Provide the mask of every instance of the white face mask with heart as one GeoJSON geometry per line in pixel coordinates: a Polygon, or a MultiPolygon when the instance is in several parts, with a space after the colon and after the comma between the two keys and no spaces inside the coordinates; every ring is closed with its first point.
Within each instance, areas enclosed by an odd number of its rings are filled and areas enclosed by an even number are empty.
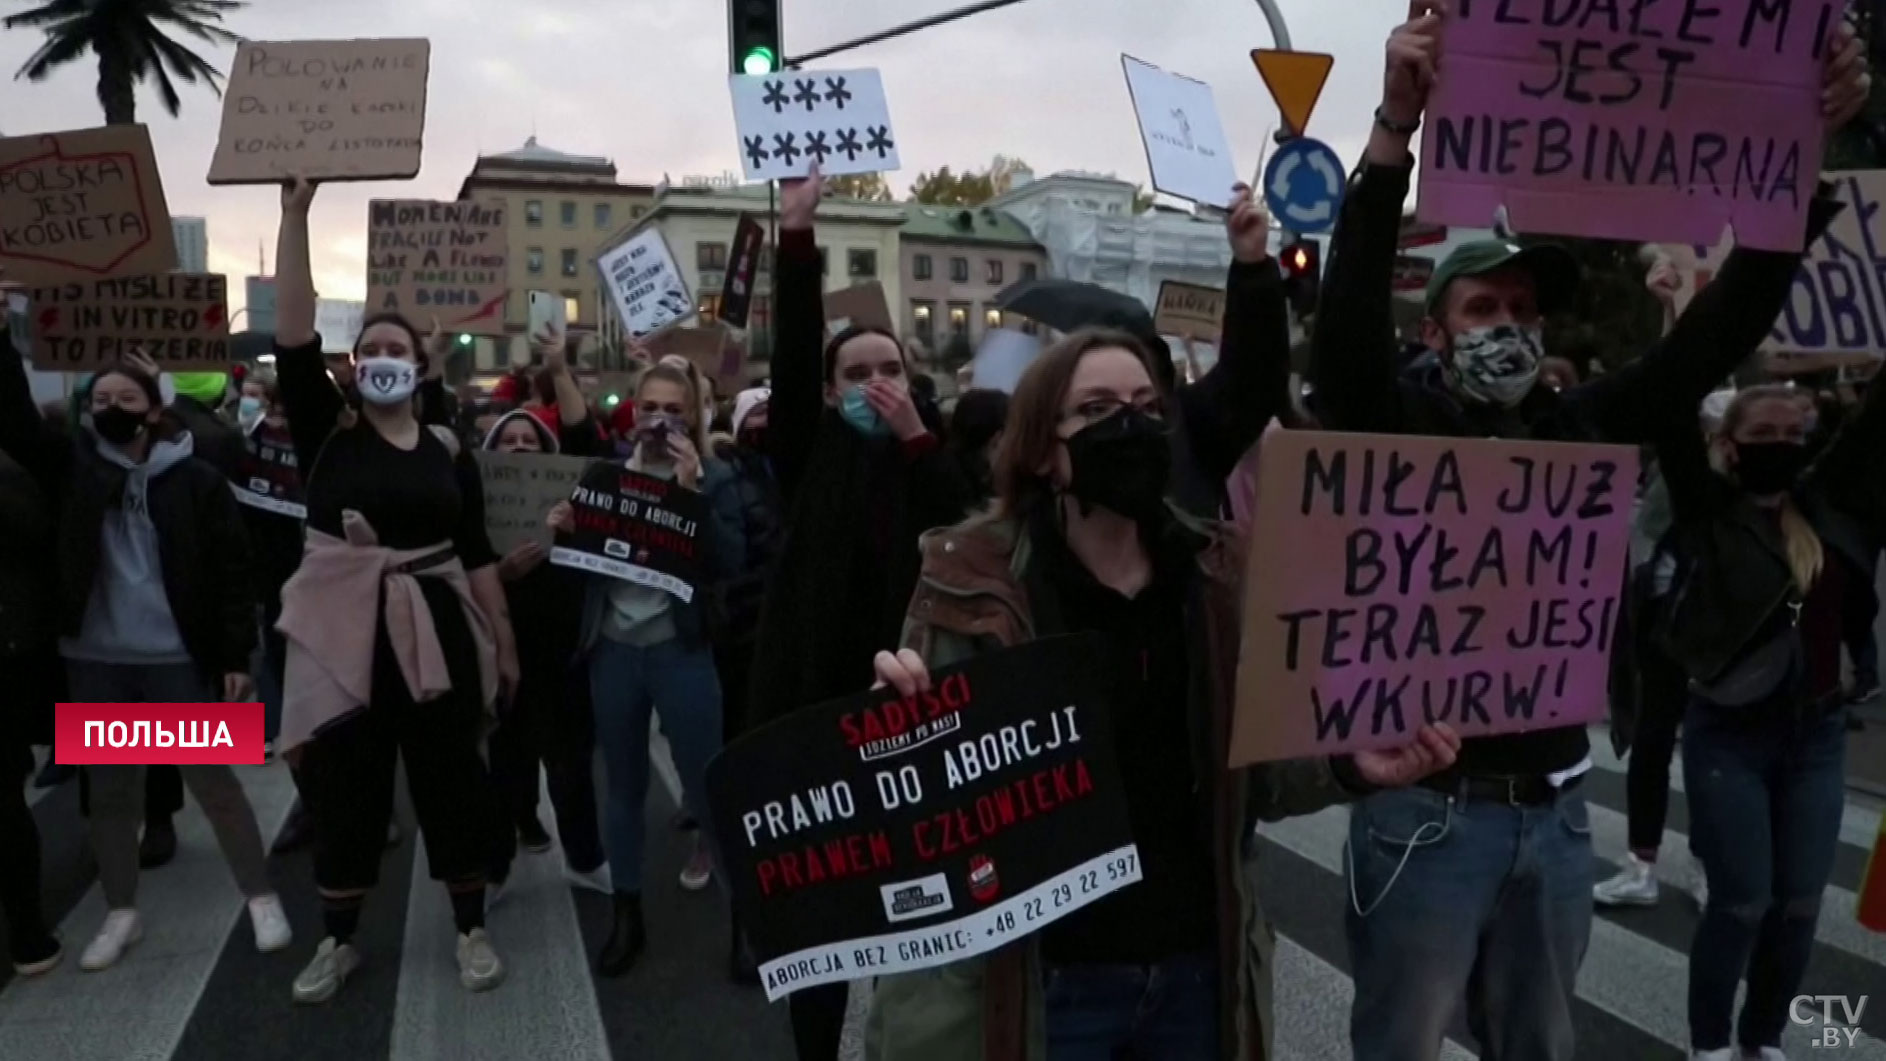
{"type": "Polygon", "coordinates": [[[363,401],[382,406],[396,405],[410,398],[416,389],[419,369],[415,363],[391,357],[368,357],[357,360],[355,368],[356,386],[363,401]]]}

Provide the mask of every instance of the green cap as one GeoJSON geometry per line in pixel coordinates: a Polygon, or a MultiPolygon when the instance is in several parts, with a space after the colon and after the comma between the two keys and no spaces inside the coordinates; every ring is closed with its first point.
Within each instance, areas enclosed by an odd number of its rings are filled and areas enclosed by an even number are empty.
{"type": "Polygon", "coordinates": [[[217,405],[221,403],[228,385],[228,374],[220,372],[181,372],[171,374],[177,393],[191,398],[206,405],[217,405]]]}
{"type": "Polygon", "coordinates": [[[1426,289],[1425,308],[1431,316],[1450,283],[1459,278],[1482,276],[1510,266],[1526,270],[1534,276],[1541,313],[1552,313],[1570,305],[1580,283],[1581,271],[1577,261],[1568,250],[1558,244],[1540,244],[1524,247],[1514,241],[1493,239],[1471,242],[1459,246],[1437,266],[1426,289]]]}

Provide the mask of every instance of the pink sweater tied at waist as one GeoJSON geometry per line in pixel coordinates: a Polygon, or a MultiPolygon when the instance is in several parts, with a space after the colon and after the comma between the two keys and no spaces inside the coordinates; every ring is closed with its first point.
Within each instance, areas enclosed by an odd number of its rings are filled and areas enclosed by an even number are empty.
{"type": "Polygon", "coordinates": [[[495,720],[498,681],[494,638],[489,622],[472,597],[468,575],[447,541],[423,549],[397,550],[378,545],[378,535],[357,511],[343,512],[344,539],[308,528],[301,566],[282,589],[282,614],[275,627],[287,640],[283,716],[276,750],[285,753],[315,738],[321,730],[370,702],[376,634],[375,609],[383,606],[381,613],[399,668],[414,702],[423,703],[450,692],[452,684],[443,649],[418,579],[435,577],[450,586],[461,601],[479,655],[480,701],[495,720]],[[417,564],[431,557],[441,557],[432,565],[417,564]]]}

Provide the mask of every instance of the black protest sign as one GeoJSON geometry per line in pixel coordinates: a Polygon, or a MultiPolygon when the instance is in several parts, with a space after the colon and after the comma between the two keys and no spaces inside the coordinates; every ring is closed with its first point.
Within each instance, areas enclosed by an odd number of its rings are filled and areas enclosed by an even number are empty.
{"type": "Polygon", "coordinates": [[[246,454],[232,483],[237,501],[245,505],[295,520],[306,520],[306,511],[302,480],[291,436],[286,427],[274,429],[263,420],[245,436],[246,454]]]}
{"type": "Polygon", "coordinates": [[[666,591],[685,603],[692,601],[703,571],[702,535],[710,510],[705,496],[678,484],[626,469],[619,464],[604,463],[590,467],[571,496],[575,530],[557,534],[550,558],[554,564],[583,570],[666,591]]]}
{"type": "Polygon", "coordinates": [[[907,699],[882,688],[803,710],[729,745],[708,768],[708,796],[724,865],[770,1000],[812,986],[921,969],[958,961],[1004,946],[1141,878],[1108,717],[1102,638],[1083,635],[1051,639],[983,656],[933,674],[931,691],[907,699]]]}
{"type": "Polygon", "coordinates": [[[764,231],[757,220],[749,214],[742,213],[736,226],[718,313],[719,319],[734,328],[744,330],[747,325],[760,258],[764,245],[764,231]]]}

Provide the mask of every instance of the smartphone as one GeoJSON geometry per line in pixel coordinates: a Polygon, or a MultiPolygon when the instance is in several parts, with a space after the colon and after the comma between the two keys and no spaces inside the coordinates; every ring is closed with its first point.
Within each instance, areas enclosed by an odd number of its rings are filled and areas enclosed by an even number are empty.
{"type": "Polygon", "coordinates": [[[566,304],[563,297],[550,292],[533,290],[528,293],[528,335],[533,338],[546,334],[561,343],[567,333],[567,319],[566,304]]]}

